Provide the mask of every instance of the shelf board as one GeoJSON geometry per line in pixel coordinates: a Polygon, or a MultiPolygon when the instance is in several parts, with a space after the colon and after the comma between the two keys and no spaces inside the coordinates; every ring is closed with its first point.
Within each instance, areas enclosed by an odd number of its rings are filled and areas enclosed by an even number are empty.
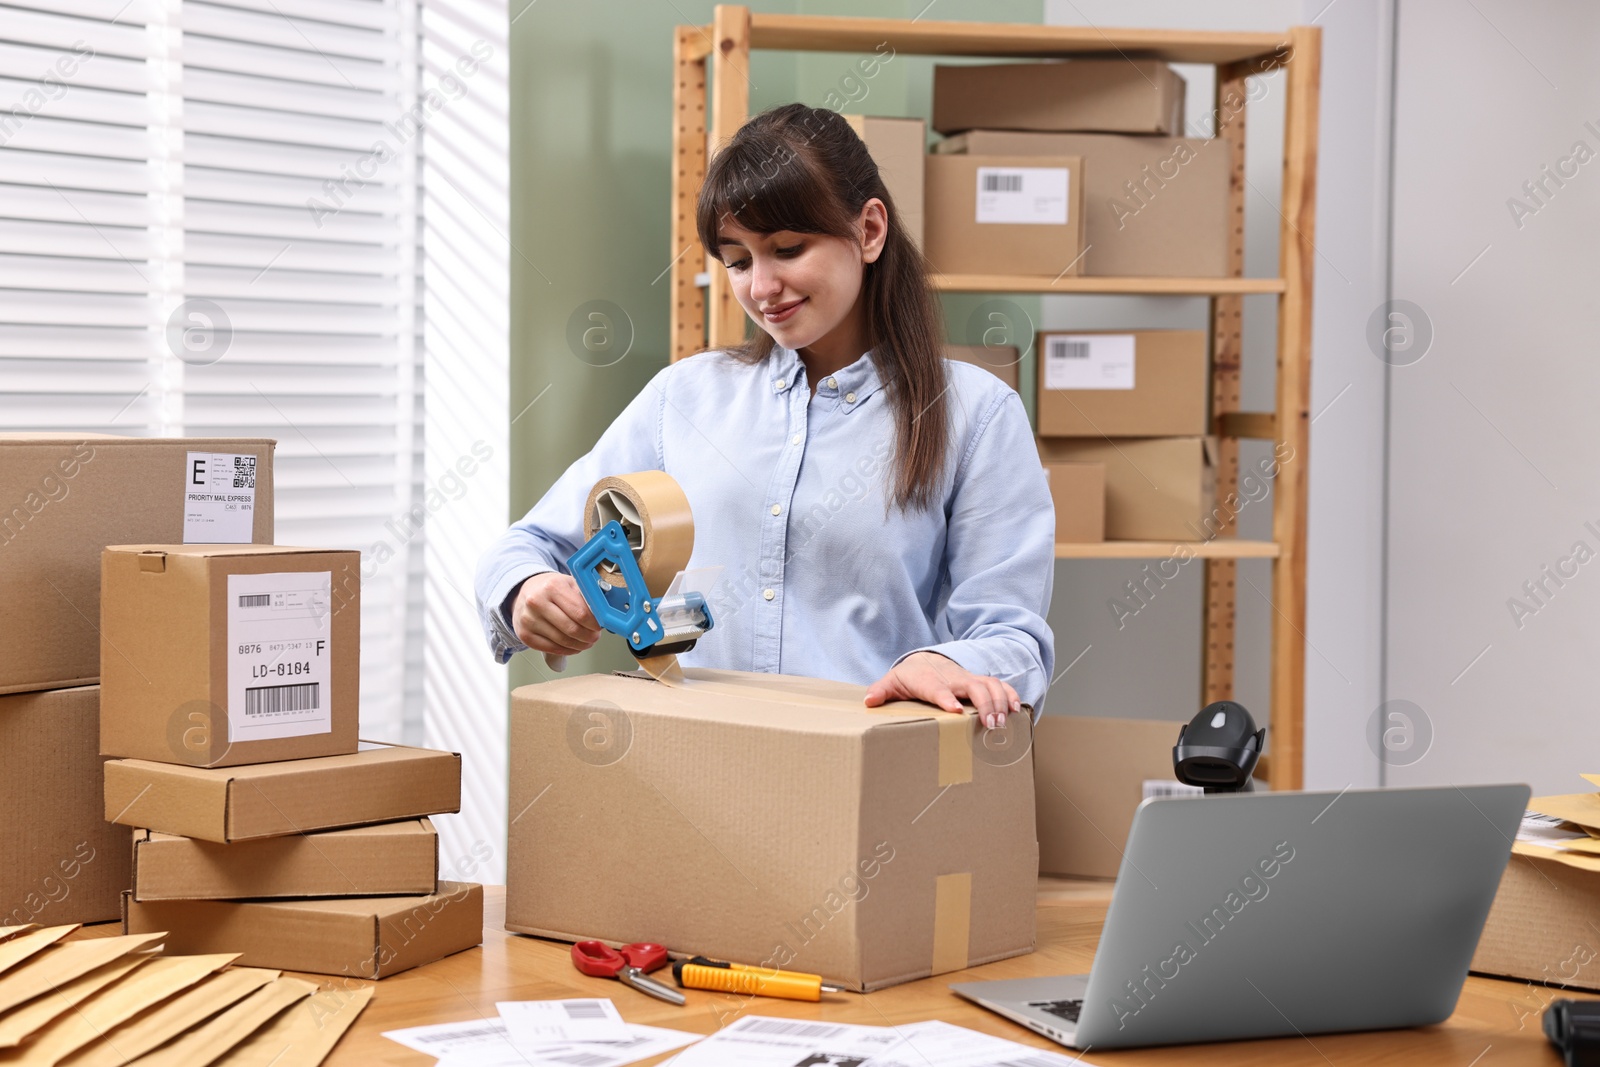
{"type": "Polygon", "coordinates": [[[1056,543],[1056,558],[1111,559],[1160,559],[1178,555],[1186,547],[1192,558],[1211,559],[1274,558],[1280,554],[1275,542],[1226,538],[1205,542],[1182,542],[1111,540],[1099,542],[1056,543]]]}
{"type": "Polygon", "coordinates": [[[934,289],[946,292],[983,292],[1158,295],[1233,295],[1283,292],[1286,284],[1282,278],[1193,277],[1096,277],[1072,276],[1053,279],[1047,276],[1013,275],[935,274],[930,277],[934,289]]]}
{"type": "Polygon", "coordinates": [[[885,44],[902,54],[1044,58],[1074,55],[1148,55],[1171,62],[1232,63],[1288,52],[1289,41],[1275,33],[1181,31],[987,23],[751,13],[750,48],[760,49],[870,53],[885,44]]]}

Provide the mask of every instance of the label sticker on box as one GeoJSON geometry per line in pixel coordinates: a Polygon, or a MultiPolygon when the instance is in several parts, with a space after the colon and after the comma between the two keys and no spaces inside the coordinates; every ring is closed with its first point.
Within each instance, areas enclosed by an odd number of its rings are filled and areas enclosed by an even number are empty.
{"type": "Polygon", "coordinates": [[[1078,335],[1058,334],[1045,337],[1045,388],[1049,390],[1131,390],[1135,388],[1135,335],[1078,335]]]}
{"type": "Polygon", "coordinates": [[[1026,224],[1066,224],[1068,220],[1068,199],[1070,172],[1067,168],[1034,167],[978,167],[977,172],[976,222],[981,223],[1026,224]]]}
{"type": "Polygon", "coordinates": [[[250,544],[253,540],[257,456],[253,455],[223,454],[188,452],[185,470],[185,512],[183,534],[183,543],[250,544]]]}
{"type": "Polygon", "coordinates": [[[230,743],[331,732],[331,571],[228,574],[228,718],[230,743]]]}

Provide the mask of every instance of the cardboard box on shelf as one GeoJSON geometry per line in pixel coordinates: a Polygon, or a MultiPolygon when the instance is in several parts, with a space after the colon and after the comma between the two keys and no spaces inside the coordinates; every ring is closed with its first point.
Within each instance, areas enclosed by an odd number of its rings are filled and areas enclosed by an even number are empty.
{"type": "Polygon", "coordinates": [[[360,639],[360,555],[357,551],[246,545],[108,545],[102,558],[102,679],[101,750],[103,755],[202,766],[225,766],[354,753],[357,745],[360,639]]]}
{"type": "Polygon", "coordinates": [[[271,544],[274,530],[272,465],[275,441],[264,439],[138,439],[96,434],[0,433],[0,588],[6,592],[6,611],[0,617],[0,693],[73,687],[98,681],[101,552],[108,543],[201,541],[271,544]]]}
{"type": "Polygon", "coordinates": [[[1045,463],[1056,519],[1056,543],[1099,542],[1105,540],[1105,515],[1106,481],[1105,464],[1097,462],[1076,463],[1045,463]]]}
{"type": "Polygon", "coordinates": [[[1040,456],[1046,462],[1099,462],[1106,466],[1106,538],[1114,540],[1143,540],[1185,542],[1208,540],[1207,522],[1216,508],[1215,439],[1208,437],[1174,437],[1170,438],[1129,438],[1112,441],[1100,438],[1039,438],[1040,456]]]}
{"type": "Polygon", "coordinates": [[[564,939],[657,940],[670,950],[816,973],[855,990],[871,990],[1027,952],[1033,948],[1037,861],[1027,715],[1013,716],[1003,747],[983,733],[974,715],[952,715],[914,702],[865,709],[863,687],[789,676],[692,669],[671,685],[636,675],[589,675],[522,687],[513,694],[506,929],[564,939]]]}
{"type": "Polygon", "coordinates": [[[1219,277],[1228,275],[1230,157],[1226,143],[1212,139],[1093,134],[1044,133],[973,129],[950,137],[933,146],[939,154],[1020,155],[1074,155],[1083,157],[1084,275],[1130,277],[1219,277]]]}
{"type": "Polygon", "coordinates": [[[104,921],[118,916],[118,898],[129,878],[129,830],[105,821],[101,779],[102,759],[97,751],[98,686],[0,695],[0,882],[0,926],[49,925],[104,921]]]}
{"type": "Polygon", "coordinates": [[[123,897],[123,925],[126,933],[169,931],[165,946],[168,955],[239,952],[238,966],[273,968],[373,980],[383,978],[481,944],[483,928],[483,893],[479,884],[443,881],[432,895],[267,901],[134,901],[129,893],[123,897]]]}
{"type": "Polygon", "coordinates": [[[1176,135],[1184,130],[1185,80],[1163,60],[1123,57],[961,66],[939,65],[934,67],[932,128],[946,134],[976,129],[1176,135]]]}
{"type": "Polygon", "coordinates": [[[252,898],[372,896],[433,893],[436,885],[438,866],[438,838],[431,822],[427,818],[224,844],[140,829],[133,833],[133,893],[136,901],[252,898]]]}
{"type": "Polygon", "coordinates": [[[980,366],[994,374],[1015,391],[1020,388],[1020,356],[1016,346],[957,345],[947,343],[944,356],[948,359],[980,366]]]}
{"type": "Polygon", "coordinates": [[[142,760],[110,760],[105,765],[105,818],[122,824],[219,843],[256,840],[320,830],[388,822],[460,811],[461,757],[456,753],[362,741],[356,754],[223,768],[195,768],[142,760]]]}
{"type": "Polygon", "coordinates": [[[924,228],[924,161],[927,139],[925,122],[920,118],[884,117],[847,114],[842,116],[865,143],[894,202],[902,223],[918,248],[922,248],[924,228]]]}
{"type": "Polygon", "coordinates": [[[1082,162],[1080,157],[933,155],[926,157],[925,252],[934,271],[945,274],[999,274],[1055,277],[1081,274],[1083,241],[1082,162]]]}
{"type": "Polygon", "coordinates": [[[1209,365],[1207,335],[1201,330],[1146,330],[1142,331],[1049,331],[1038,334],[1038,434],[1043,437],[1139,437],[1203,435],[1207,432],[1209,365]]]}
{"type": "Polygon", "coordinates": [[[1041,874],[1077,877],[1113,878],[1118,874],[1123,850],[1146,780],[1175,784],[1172,755],[1182,722],[1048,714],[1041,717],[1034,730],[1034,756],[1041,874]]]}

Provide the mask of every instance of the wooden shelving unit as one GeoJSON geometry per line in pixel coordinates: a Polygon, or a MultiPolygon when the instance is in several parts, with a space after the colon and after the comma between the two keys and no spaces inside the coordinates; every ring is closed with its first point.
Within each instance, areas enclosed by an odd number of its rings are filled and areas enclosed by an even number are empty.
{"type": "Polygon", "coordinates": [[[1214,540],[1186,544],[1123,541],[1056,545],[1056,556],[1069,559],[1164,558],[1186,551],[1204,561],[1206,645],[1201,700],[1207,702],[1232,696],[1236,560],[1271,559],[1273,597],[1270,718],[1271,784],[1275,789],[1299,789],[1303,780],[1306,508],[1309,424],[1310,338],[1321,37],[1318,27],[1293,27],[1285,34],[1134,30],[867,18],[753,14],[744,6],[718,5],[711,26],[679,25],[675,37],[671,340],[673,359],[743,339],[744,319],[721,268],[712,267],[705,289],[695,283],[704,259],[696,253],[695,202],[706,171],[707,145],[723,142],[749,117],[748,72],[751,49],[869,53],[886,43],[901,54],[1027,58],[1121,55],[1216,65],[1215,136],[1225,143],[1231,162],[1229,276],[1216,278],[1141,278],[938,275],[933,282],[940,291],[1205,296],[1210,298],[1213,430],[1221,439],[1217,476],[1219,501],[1237,490],[1239,438],[1275,441],[1281,464],[1274,484],[1272,541],[1239,540],[1228,527],[1214,540]],[[1247,112],[1246,77],[1284,68],[1286,103],[1278,276],[1243,278],[1244,155],[1247,112]],[[1243,296],[1276,294],[1278,309],[1275,410],[1267,412],[1240,411],[1243,296]]]}

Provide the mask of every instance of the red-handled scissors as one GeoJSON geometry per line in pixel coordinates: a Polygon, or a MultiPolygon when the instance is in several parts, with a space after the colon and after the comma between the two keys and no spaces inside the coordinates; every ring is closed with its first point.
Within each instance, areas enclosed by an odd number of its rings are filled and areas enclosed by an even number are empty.
{"type": "Polygon", "coordinates": [[[651,943],[633,943],[614,950],[596,939],[573,943],[572,958],[577,969],[584,974],[599,977],[613,977],[642,992],[680,1006],[685,1004],[686,1000],[683,994],[648,977],[646,973],[660,968],[668,962],[667,951],[662,945],[651,943]]]}

